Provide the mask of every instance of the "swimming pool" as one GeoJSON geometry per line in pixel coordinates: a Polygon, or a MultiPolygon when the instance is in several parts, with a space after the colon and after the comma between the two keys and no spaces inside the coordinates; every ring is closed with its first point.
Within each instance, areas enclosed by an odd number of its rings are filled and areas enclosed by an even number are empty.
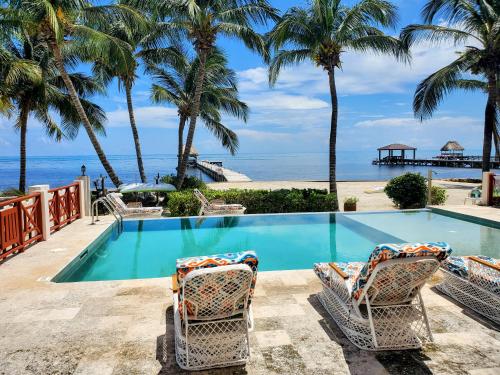
{"type": "Polygon", "coordinates": [[[250,215],[230,217],[176,218],[169,219],[124,221],[122,231],[118,231],[118,226],[114,225],[58,274],[53,281],[64,282],[149,278],[169,276],[175,272],[175,260],[182,257],[248,250],[255,250],[259,257],[259,270],[279,270],[310,269],[315,262],[336,261],[365,261],[376,244],[383,243],[444,241],[450,244],[455,254],[466,255],[482,254],[499,258],[500,229],[446,216],[427,210],[351,214],[337,213],[259,215],[250,215]]]}

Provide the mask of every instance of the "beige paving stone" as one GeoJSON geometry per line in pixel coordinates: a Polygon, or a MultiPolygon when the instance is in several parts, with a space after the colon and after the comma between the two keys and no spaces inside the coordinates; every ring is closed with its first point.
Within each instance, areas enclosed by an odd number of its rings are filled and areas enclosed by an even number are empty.
{"type": "Polygon", "coordinates": [[[68,320],[72,319],[77,315],[81,308],[66,308],[64,309],[51,309],[31,310],[27,310],[18,315],[13,318],[13,322],[17,323],[38,321],[59,320],[68,320]]]}
{"type": "Polygon", "coordinates": [[[305,314],[304,309],[298,304],[285,304],[281,305],[277,304],[276,305],[272,305],[262,306],[254,306],[253,309],[254,318],[267,318],[281,316],[281,317],[292,316],[299,316],[305,314]]]}
{"type": "Polygon", "coordinates": [[[264,331],[254,332],[258,343],[261,348],[286,345],[291,345],[291,340],[287,332],[283,330],[272,330],[268,331],[264,331]]]}
{"type": "Polygon", "coordinates": [[[500,367],[497,367],[493,368],[483,368],[470,370],[467,372],[471,375],[496,375],[500,374],[500,367]]]}
{"type": "Polygon", "coordinates": [[[83,359],[78,365],[73,375],[111,375],[116,364],[116,361],[102,360],[98,360],[96,361],[83,359]]]}

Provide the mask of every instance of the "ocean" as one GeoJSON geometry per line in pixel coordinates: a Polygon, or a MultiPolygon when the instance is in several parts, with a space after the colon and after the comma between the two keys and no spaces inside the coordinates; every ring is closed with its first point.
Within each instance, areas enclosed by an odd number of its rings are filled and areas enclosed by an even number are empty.
{"type": "MultiPolygon", "coordinates": [[[[222,161],[224,166],[244,174],[257,181],[286,180],[310,180],[319,181],[328,179],[328,153],[300,153],[278,154],[241,153],[233,157],[226,154],[201,154],[200,160],[215,160],[222,161]]],[[[68,184],[81,174],[80,169],[83,163],[87,169],[86,174],[95,179],[105,172],[96,156],[30,156],[27,161],[27,185],[48,184],[53,187],[68,184]]],[[[419,172],[426,175],[428,167],[398,166],[374,166],[371,162],[377,156],[375,151],[339,151],[337,157],[337,180],[342,181],[355,181],[359,180],[370,181],[386,180],[406,172],[419,172]]],[[[172,154],[158,154],[154,155],[144,155],[144,164],[149,181],[153,181],[154,176],[174,173],[176,164],[176,156],[172,154]]],[[[121,179],[127,183],[140,181],[135,156],[131,155],[109,155],[108,159],[121,179]]],[[[18,186],[19,161],[18,157],[0,157],[0,190],[18,186]]],[[[437,173],[434,178],[482,178],[480,169],[442,168],[433,168],[437,173]]],[[[419,151],[416,156],[422,158],[437,155],[438,151],[419,151]]],[[[198,170],[188,172],[210,182],[208,176],[201,175],[198,170]]],[[[480,150],[475,150],[471,154],[480,155],[480,150]]],[[[111,185],[108,177],[107,184],[111,185]]]]}

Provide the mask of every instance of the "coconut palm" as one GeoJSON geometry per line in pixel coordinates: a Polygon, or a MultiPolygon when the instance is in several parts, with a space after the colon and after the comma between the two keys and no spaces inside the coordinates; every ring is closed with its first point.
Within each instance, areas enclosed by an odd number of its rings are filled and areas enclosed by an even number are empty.
{"type": "Polygon", "coordinates": [[[329,149],[329,188],[331,193],[337,193],[336,178],[336,148],[338,113],[338,101],[336,83],[336,69],[342,69],[342,54],[347,51],[355,51],[365,53],[369,51],[382,54],[389,54],[401,59],[406,59],[407,55],[398,39],[385,34],[376,27],[393,27],[397,21],[397,8],[389,2],[381,0],[363,0],[351,7],[345,6],[341,0],[312,0],[307,8],[295,7],[288,10],[274,27],[268,35],[269,43],[276,53],[271,62],[269,70],[269,78],[271,85],[276,82],[282,67],[298,64],[306,60],[311,60],[319,67],[323,68],[328,76],[332,108],[330,128],[329,149]]]}
{"type": "MultiPolygon", "coordinates": [[[[123,88],[125,92],[129,117],[134,143],[139,173],[142,183],[148,182],[144,168],[138,130],[136,124],[132,94],[133,86],[137,77],[137,69],[141,61],[147,62],[153,59],[155,61],[161,58],[165,58],[164,54],[170,55],[171,48],[160,48],[163,44],[165,40],[169,40],[172,33],[167,24],[160,22],[149,22],[137,27],[126,22],[122,19],[118,19],[114,23],[110,23],[105,26],[104,32],[108,35],[112,36],[125,42],[132,47],[133,55],[133,60],[123,70],[124,66],[113,61],[109,61],[109,63],[97,62],[94,66],[94,73],[102,79],[104,83],[108,83],[114,77],[118,78],[118,86],[119,90],[123,88]]],[[[126,0],[120,0],[119,4],[128,5],[134,1],[126,0]]]]}
{"type": "MultiPolygon", "coordinates": [[[[227,67],[227,61],[224,55],[215,49],[207,58],[205,80],[200,101],[200,116],[205,126],[233,156],[237,150],[239,144],[237,135],[221,123],[221,112],[246,121],[248,114],[248,106],[238,99],[237,85],[235,72],[227,67]]],[[[152,85],[151,96],[153,101],[157,103],[168,103],[173,104],[177,107],[179,116],[178,137],[178,170],[180,167],[184,152],[184,131],[186,122],[191,116],[195,86],[195,78],[200,67],[199,58],[190,61],[178,59],[175,65],[160,66],[156,65],[148,67],[148,71],[157,83],[152,85]]]]}
{"type": "MultiPolygon", "coordinates": [[[[277,10],[270,6],[266,0],[154,0],[153,2],[158,14],[168,20],[172,27],[184,33],[194,46],[199,60],[199,67],[195,81],[194,92],[185,149],[190,151],[195,131],[197,118],[200,112],[200,102],[205,80],[206,63],[208,57],[215,46],[219,35],[240,40],[250,49],[266,57],[266,47],[263,38],[253,28],[254,24],[264,24],[270,19],[278,19],[277,10]]],[[[184,153],[178,171],[178,189],[182,186],[187,167],[188,153],[184,153]]]]}
{"type": "MultiPolygon", "coordinates": [[[[58,141],[64,138],[74,138],[77,134],[81,122],[77,112],[71,101],[64,84],[45,45],[35,38],[29,38],[26,33],[17,34],[17,38],[4,36],[3,45],[4,51],[9,58],[0,63],[0,80],[9,82],[3,90],[3,96],[9,100],[11,111],[16,113],[15,127],[20,133],[20,161],[19,190],[24,192],[26,188],[26,138],[29,116],[35,117],[43,125],[47,135],[58,141]],[[39,74],[29,75],[24,74],[13,80],[3,79],[11,74],[15,64],[21,60],[26,64],[37,67],[39,74]],[[61,122],[60,126],[53,120],[52,111],[60,117],[61,122]]],[[[104,110],[84,98],[88,96],[101,91],[101,87],[93,80],[82,74],[70,74],[70,78],[77,91],[83,107],[94,130],[104,133],[103,124],[105,117],[104,110]]]]}
{"type": "Polygon", "coordinates": [[[16,25],[21,25],[32,34],[37,34],[47,45],[53,55],[55,64],[67,89],[72,102],[78,113],[82,123],[101,162],[113,183],[117,186],[122,183],[107,159],[81,102],[77,91],[66,69],[64,51],[69,43],[73,52],[78,52],[78,58],[83,61],[99,61],[108,62],[112,61],[126,70],[128,65],[133,63],[131,48],[128,44],[101,31],[105,25],[121,19],[131,25],[140,24],[143,16],[126,5],[112,5],[94,6],[90,1],[84,0],[73,1],[59,0],[11,0],[7,2],[13,10],[18,12],[18,18],[10,18],[4,15],[0,23],[3,29],[16,27],[16,25]]]}
{"type": "Polygon", "coordinates": [[[468,81],[469,75],[483,77],[487,83],[487,92],[488,96],[485,111],[483,138],[483,171],[490,171],[492,139],[496,131],[496,113],[498,109],[500,100],[500,0],[429,0],[423,9],[422,13],[425,24],[415,24],[405,27],[401,33],[401,38],[407,46],[423,41],[437,42],[452,41],[456,43],[463,42],[470,44],[463,49],[455,60],[423,80],[417,87],[414,98],[414,114],[422,120],[430,118],[446,94],[456,89],[463,89],[464,85],[470,88],[478,86],[478,81],[468,81]],[[439,21],[440,25],[433,25],[433,21],[439,21]],[[447,25],[441,25],[444,19],[447,25]]]}

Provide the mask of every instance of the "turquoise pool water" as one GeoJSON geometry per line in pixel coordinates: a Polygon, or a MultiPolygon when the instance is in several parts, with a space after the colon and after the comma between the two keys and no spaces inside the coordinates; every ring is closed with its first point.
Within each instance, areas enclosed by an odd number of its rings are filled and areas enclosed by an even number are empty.
{"type": "Polygon", "coordinates": [[[192,218],[124,221],[122,233],[116,225],[81,254],[56,277],[53,281],[64,282],[147,278],[168,276],[175,272],[175,259],[182,257],[248,250],[256,250],[260,261],[259,270],[286,270],[311,268],[314,262],[335,261],[365,261],[376,244],[387,242],[447,241],[452,247],[455,254],[467,255],[480,254],[499,257],[500,249],[500,229],[453,218],[424,210],[419,211],[345,214],[337,213],[279,215],[252,215],[233,217],[192,218]]]}

